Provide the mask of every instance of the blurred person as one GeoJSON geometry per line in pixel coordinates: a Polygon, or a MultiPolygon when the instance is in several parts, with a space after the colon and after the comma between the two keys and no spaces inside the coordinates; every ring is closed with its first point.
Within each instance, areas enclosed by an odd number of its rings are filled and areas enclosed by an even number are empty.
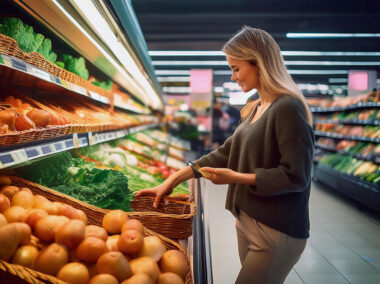
{"type": "MultiPolygon", "coordinates": [[[[287,276],[302,254],[309,236],[309,201],[314,142],[311,113],[302,94],[288,73],[281,55],[280,48],[270,34],[262,30],[245,26],[224,45],[223,49],[232,72],[231,79],[239,84],[244,93],[257,88],[259,99],[252,102],[248,102],[241,111],[241,123],[234,133],[221,147],[193,162],[201,167],[201,171],[210,174],[207,178],[216,184],[229,184],[226,200],[226,208],[235,216],[239,255],[242,266],[235,283],[254,284],[283,283],[287,276]]],[[[191,178],[201,176],[198,171],[188,166],[169,177],[165,182],[158,186],[140,191],[137,195],[155,195],[154,206],[157,206],[162,197],[171,193],[177,185],[191,178]]]]}

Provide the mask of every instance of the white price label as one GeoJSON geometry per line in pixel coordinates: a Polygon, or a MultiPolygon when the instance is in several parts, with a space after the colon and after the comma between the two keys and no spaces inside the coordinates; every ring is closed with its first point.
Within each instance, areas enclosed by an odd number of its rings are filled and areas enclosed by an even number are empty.
{"type": "Polygon", "coordinates": [[[15,163],[19,163],[27,161],[28,159],[27,155],[24,149],[19,150],[13,151],[12,150],[11,155],[15,163]]]}
{"type": "Polygon", "coordinates": [[[74,148],[79,148],[80,145],[79,144],[78,134],[76,133],[74,133],[73,136],[73,142],[74,148]]]}
{"type": "Polygon", "coordinates": [[[44,71],[34,67],[35,66],[27,65],[27,69],[28,73],[33,75],[39,78],[49,81],[51,81],[50,74],[44,71]]]}
{"type": "Polygon", "coordinates": [[[94,145],[94,137],[91,131],[89,132],[88,133],[88,137],[89,145],[94,145]]]}

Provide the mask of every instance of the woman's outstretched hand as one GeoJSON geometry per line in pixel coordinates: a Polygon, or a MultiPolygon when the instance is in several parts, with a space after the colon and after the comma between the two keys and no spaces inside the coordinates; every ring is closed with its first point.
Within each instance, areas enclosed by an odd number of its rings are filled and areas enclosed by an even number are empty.
{"type": "Polygon", "coordinates": [[[214,184],[227,184],[236,183],[238,178],[238,172],[232,170],[227,168],[219,168],[203,167],[199,170],[212,174],[207,179],[211,180],[214,184]]]}
{"type": "Polygon", "coordinates": [[[143,189],[138,192],[135,196],[135,197],[146,196],[146,195],[151,196],[155,196],[155,199],[153,205],[154,208],[157,208],[159,203],[163,197],[172,193],[172,189],[164,183],[152,188],[143,189]]]}

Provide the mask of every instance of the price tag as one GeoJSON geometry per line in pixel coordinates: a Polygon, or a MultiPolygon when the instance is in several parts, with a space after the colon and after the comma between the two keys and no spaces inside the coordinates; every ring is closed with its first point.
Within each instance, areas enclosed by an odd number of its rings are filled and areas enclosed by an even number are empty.
{"type": "Polygon", "coordinates": [[[74,133],[73,136],[73,142],[74,148],[79,148],[80,145],[79,144],[78,134],[76,133],[74,133]]]}
{"type": "Polygon", "coordinates": [[[33,66],[29,65],[27,65],[27,71],[28,73],[33,75],[39,78],[49,81],[51,81],[51,79],[50,74],[33,66]]]}
{"type": "Polygon", "coordinates": [[[4,65],[11,67],[12,67],[12,62],[10,58],[11,57],[5,56],[7,55],[2,55],[2,57],[4,65]]]}
{"type": "Polygon", "coordinates": [[[94,145],[94,137],[91,131],[89,132],[88,133],[88,137],[89,145],[94,145]]]}
{"type": "Polygon", "coordinates": [[[61,80],[61,85],[66,88],[68,89],[68,83],[67,85],[68,82],[64,80],[61,80]]]}
{"type": "Polygon", "coordinates": [[[76,92],[81,94],[85,96],[88,96],[87,91],[86,89],[75,84],[72,84],[73,90],[76,92]]]}
{"type": "Polygon", "coordinates": [[[12,150],[11,155],[13,159],[16,164],[24,162],[28,160],[27,154],[26,153],[24,149],[20,149],[20,150],[13,151],[12,150]]]}
{"type": "Polygon", "coordinates": [[[52,144],[47,145],[41,146],[42,153],[45,155],[55,152],[52,144]]]}

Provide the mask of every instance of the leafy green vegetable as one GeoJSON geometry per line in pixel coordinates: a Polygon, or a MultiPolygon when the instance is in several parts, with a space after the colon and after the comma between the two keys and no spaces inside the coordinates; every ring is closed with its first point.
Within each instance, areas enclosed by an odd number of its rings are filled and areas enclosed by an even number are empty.
{"type": "Polygon", "coordinates": [[[86,67],[84,58],[82,57],[76,58],[72,56],[67,54],[63,54],[63,59],[62,61],[64,62],[66,70],[67,70],[74,73],[83,78],[87,81],[89,77],[89,73],[86,67]]]}
{"type": "Polygon", "coordinates": [[[110,209],[121,209],[126,211],[130,211],[130,202],[133,197],[132,192],[128,190],[128,178],[120,172],[115,170],[103,169],[96,168],[95,164],[87,162],[79,158],[73,158],[69,152],[62,152],[18,169],[18,174],[28,179],[61,192],[98,207],[110,209]]]}
{"type": "Polygon", "coordinates": [[[110,80],[105,81],[101,82],[96,80],[97,81],[95,81],[91,83],[102,88],[105,90],[111,90],[112,88],[112,84],[114,83],[110,80]]]}

